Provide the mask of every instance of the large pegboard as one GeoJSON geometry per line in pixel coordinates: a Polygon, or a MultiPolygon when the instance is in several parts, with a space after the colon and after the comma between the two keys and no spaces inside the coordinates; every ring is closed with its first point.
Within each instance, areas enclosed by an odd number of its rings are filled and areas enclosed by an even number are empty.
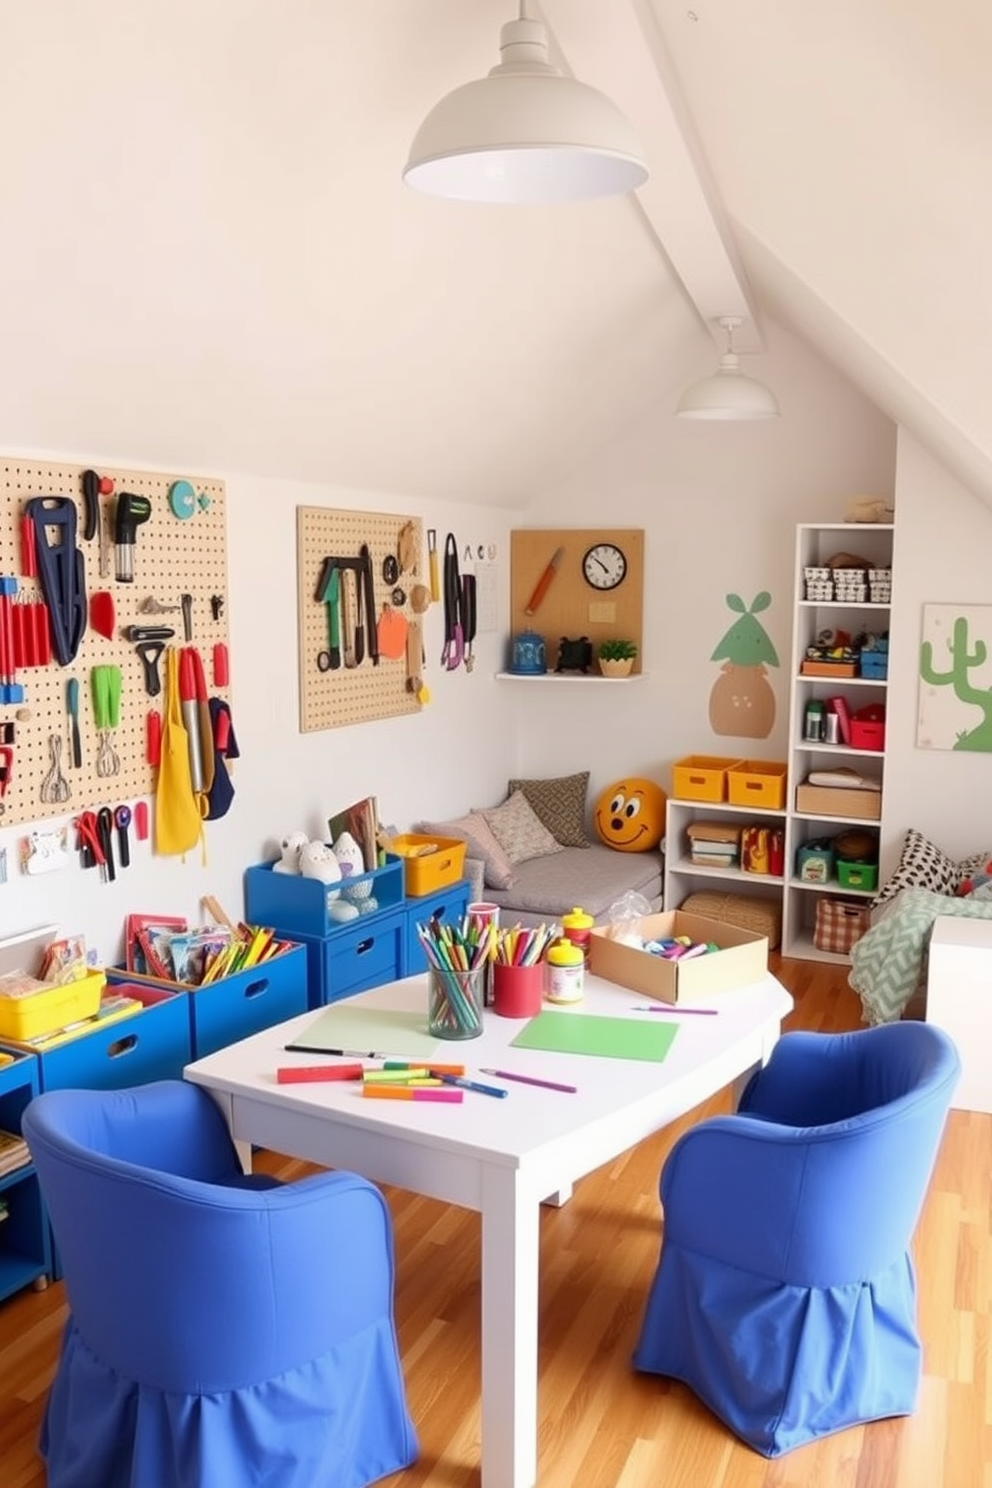
{"type": "Polygon", "coordinates": [[[144,667],[134,645],[122,633],[130,625],[173,627],[175,634],[166,644],[185,645],[183,612],[147,613],[140,608],[148,599],[179,606],[182,593],[191,594],[192,644],[201,651],[208,693],[229,700],[229,687],[214,685],[213,648],[218,643],[228,644],[225,484],[185,473],[165,474],[0,457],[0,575],[17,577],[16,604],[42,600],[41,581],[23,575],[20,521],[26,501],[36,496],[72,497],[77,510],[76,547],[83,553],[87,599],[97,590],[111,594],[115,613],[114,639],[105,638],[88,624],[74,659],[67,665],[30,666],[18,671],[16,681],[25,691],[24,703],[0,703],[0,722],[14,729],[13,771],[4,796],[0,827],[66,815],[152,793],[155,774],[146,759],[146,719],[150,710],[161,712],[164,700],[165,656],[158,665],[163,691],[153,697],[146,692],[144,667]],[[115,514],[117,495],[124,491],[149,498],[151,516],[137,527],[133,556],[134,582],[118,582],[111,531],[109,573],[100,574],[100,535],[84,540],[83,469],[96,467],[100,476],[113,482],[113,492],[99,496],[101,526],[115,514]],[[120,667],[122,680],[119,726],[111,740],[121,763],[118,773],[104,777],[97,773],[98,738],[93,711],[91,669],[106,664],[120,667]],[[62,801],[42,801],[41,788],[50,767],[50,738],[61,739],[61,774],[69,784],[70,796],[62,801]],[[82,767],[73,768],[66,698],[69,677],[78,679],[82,767]],[[195,494],[192,515],[181,519],[170,506],[169,490],[179,480],[189,481],[195,494]]]}
{"type": "Polygon", "coordinates": [[[398,586],[403,591],[406,602],[394,606],[409,624],[423,624],[423,615],[415,614],[411,600],[415,585],[429,586],[420,519],[376,512],[356,512],[327,508],[298,507],[297,514],[298,610],[300,722],[301,733],[330,728],[421,711],[421,704],[407,686],[408,667],[405,657],[390,659],[383,656],[375,666],[367,650],[361,665],[321,670],[317,658],[329,648],[327,607],[315,597],[325,559],[332,557],[358,559],[362,545],[367,544],[371,553],[375,611],[378,618],[398,586]],[[400,533],[408,525],[412,530],[409,545],[412,557],[404,566],[400,561],[400,533]],[[383,563],[389,554],[397,558],[398,576],[394,585],[383,578],[383,563]]]}

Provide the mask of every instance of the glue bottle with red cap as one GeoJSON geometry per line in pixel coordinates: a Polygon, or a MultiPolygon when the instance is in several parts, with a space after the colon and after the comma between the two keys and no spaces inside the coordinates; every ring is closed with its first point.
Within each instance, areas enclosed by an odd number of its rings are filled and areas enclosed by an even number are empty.
{"type": "Polygon", "coordinates": [[[584,959],[588,960],[591,929],[594,923],[594,918],[579,907],[575,907],[568,913],[562,916],[561,923],[565,938],[582,951],[584,959]]]}

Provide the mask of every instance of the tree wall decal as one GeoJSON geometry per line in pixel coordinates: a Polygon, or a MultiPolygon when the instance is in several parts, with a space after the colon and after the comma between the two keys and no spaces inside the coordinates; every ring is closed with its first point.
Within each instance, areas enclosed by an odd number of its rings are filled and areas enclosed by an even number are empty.
{"type": "Polygon", "coordinates": [[[726,595],[726,606],[738,617],[719,642],[710,659],[724,663],[710,693],[709,712],[711,726],[718,735],[751,738],[767,738],[774,726],[776,715],[775,693],[767,679],[767,667],[778,667],[779,663],[775,649],[763,626],[755,617],[771,606],[771,595],[762,590],[748,607],[737,593],[726,595]]]}

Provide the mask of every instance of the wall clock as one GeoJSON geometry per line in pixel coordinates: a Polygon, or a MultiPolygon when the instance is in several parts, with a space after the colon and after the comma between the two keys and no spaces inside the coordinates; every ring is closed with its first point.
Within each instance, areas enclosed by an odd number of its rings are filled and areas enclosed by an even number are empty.
{"type": "Polygon", "coordinates": [[[594,589],[605,591],[613,590],[621,584],[627,574],[627,559],[622,549],[616,543],[603,541],[595,544],[586,551],[582,561],[582,572],[585,579],[594,589]]]}

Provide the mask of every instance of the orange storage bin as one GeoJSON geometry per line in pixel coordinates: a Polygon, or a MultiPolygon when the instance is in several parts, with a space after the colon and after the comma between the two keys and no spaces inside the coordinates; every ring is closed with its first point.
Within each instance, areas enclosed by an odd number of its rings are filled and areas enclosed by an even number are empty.
{"type": "Polygon", "coordinates": [[[775,810],[784,808],[786,796],[787,764],[779,762],[744,760],[733,764],[728,771],[728,799],[731,804],[775,810]]]}
{"type": "Polygon", "coordinates": [[[672,794],[676,799],[722,802],[727,799],[727,779],[730,768],[741,763],[738,759],[697,755],[691,755],[674,762],[672,768],[672,794]]]}

